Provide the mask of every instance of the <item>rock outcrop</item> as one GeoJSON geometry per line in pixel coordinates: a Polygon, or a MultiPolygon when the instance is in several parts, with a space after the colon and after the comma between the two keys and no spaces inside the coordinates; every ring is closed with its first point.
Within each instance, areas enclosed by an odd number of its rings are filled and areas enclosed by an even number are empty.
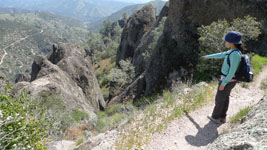
{"type": "Polygon", "coordinates": [[[163,28],[165,20],[168,15],[168,13],[169,3],[167,2],[163,8],[156,21],[150,30],[143,35],[142,38],[134,51],[132,62],[135,68],[135,75],[136,77],[134,81],[122,92],[109,100],[108,104],[111,105],[111,104],[122,103],[127,101],[130,99],[135,99],[137,95],[141,95],[143,93],[143,89],[145,87],[144,72],[148,64],[149,64],[150,58],[151,53],[153,53],[154,47],[157,42],[158,38],[157,36],[161,36],[160,35],[162,31],[158,28],[163,28]],[[139,88],[142,86],[143,88],[139,88]]]}
{"type": "Polygon", "coordinates": [[[30,73],[26,73],[22,74],[17,74],[15,79],[15,83],[21,82],[24,81],[29,82],[31,78],[31,77],[30,73]]]}
{"type": "Polygon", "coordinates": [[[107,107],[105,102],[96,78],[94,72],[93,68],[89,59],[86,55],[85,51],[77,47],[70,44],[61,44],[59,45],[53,45],[53,49],[47,58],[43,56],[38,56],[36,57],[32,66],[31,82],[20,82],[15,85],[15,91],[24,89],[28,91],[33,97],[38,96],[41,92],[46,92],[60,96],[63,99],[65,106],[71,110],[79,109],[84,111],[88,113],[91,118],[95,118],[95,112],[99,111],[99,109],[107,107]]]}
{"type": "Polygon", "coordinates": [[[124,60],[128,58],[132,58],[134,55],[136,47],[139,45],[144,34],[149,31],[156,21],[156,9],[152,6],[154,5],[150,4],[144,7],[132,15],[128,20],[125,27],[124,27],[123,31],[120,45],[117,52],[116,60],[116,64],[118,67],[120,60],[124,60]]]}
{"type": "Polygon", "coordinates": [[[163,30],[158,28],[163,28],[165,21],[167,16],[168,16],[169,3],[168,1],[165,5],[157,18],[156,22],[149,32],[148,32],[145,34],[144,35],[140,41],[140,42],[135,51],[132,62],[135,68],[136,77],[137,76],[138,76],[144,72],[147,66],[145,66],[149,63],[150,59],[150,55],[152,54],[156,44],[158,41],[158,37],[156,36],[161,36],[163,30]]]}
{"type": "Polygon", "coordinates": [[[253,49],[262,50],[257,52],[263,55],[267,55],[267,14],[267,0],[260,0],[256,1],[250,0],[235,0],[231,1],[225,0],[217,1],[205,0],[189,0],[185,1],[179,0],[170,0],[168,18],[165,24],[164,32],[157,45],[153,53],[151,62],[149,65],[145,75],[145,86],[141,86],[138,91],[144,91],[144,95],[146,96],[160,91],[166,87],[169,75],[176,71],[181,80],[191,78],[195,67],[200,57],[199,54],[199,44],[198,39],[199,37],[197,28],[203,25],[208,25],[219,19],[231,20],[238,17],[243,17],[248,15],[256,17],[260,21],[262,21],[263,26],[262,31],[263,33],[257,42],[253,45],[253,49]]]}
{"type": "Polygon", "coordinates": [[[232,149],[239,150],[261,150],[267,149],[267,98],[267,94],[259,103],[252,107],[250,111],[248,113],[243,120],[244,120],[242,124],[232,130],[228,133],[222,135],[212,143],[211,148],[213,150],[228,150],[232,149]]]}

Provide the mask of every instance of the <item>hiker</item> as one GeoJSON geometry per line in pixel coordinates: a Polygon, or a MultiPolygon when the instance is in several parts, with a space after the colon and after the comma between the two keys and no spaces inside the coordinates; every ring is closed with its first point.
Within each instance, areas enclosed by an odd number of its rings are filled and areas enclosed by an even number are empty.
{"type": "Polygon", "coordinates": [[[221,39],[225,41],[225,43],[226,47],[231,48],[231,49],[225,52],[224,52],[202,56],[204,60],[212,58],[219,59],[225,58],[221,69],[221,77],[219,81],[217,92],[215,99],[215,106],[213,110],[212,115],[207,117],[210,119],[210,120],[218,124],[223,123],[227,122],[226,121],[227,112],[229,104],[229,98],[231,91],[235,86],[237,81],[235,78],[235,74],[237,70],[240,63],[242,54],[241,51],[244,51],[245,49],[242,44],[241,38],[242,36],[240,32],[232,31],[230,32],[229,32],[221,39]],[[230,59],[230,63],[229,65],[229,61],[230,59]]]}

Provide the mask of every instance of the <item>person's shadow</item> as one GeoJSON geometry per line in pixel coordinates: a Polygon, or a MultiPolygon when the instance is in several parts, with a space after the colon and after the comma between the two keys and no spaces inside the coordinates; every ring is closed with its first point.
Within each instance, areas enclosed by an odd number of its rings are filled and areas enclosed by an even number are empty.
{"type": "Polygon", "coordinates": [[[198,130],[198,132],[195,136],[189,135],[188,134],[185,138],[187,142],[191,145],[199,147],[200,146],[205,146],[212,142],[218,137],[218,133],[217,128],[222,124],[215,124],[214,122],[210,121],[202,128],[197,124],[191,116],[186,113],[186,115],[188,118],[195,126],[198,130]]]}

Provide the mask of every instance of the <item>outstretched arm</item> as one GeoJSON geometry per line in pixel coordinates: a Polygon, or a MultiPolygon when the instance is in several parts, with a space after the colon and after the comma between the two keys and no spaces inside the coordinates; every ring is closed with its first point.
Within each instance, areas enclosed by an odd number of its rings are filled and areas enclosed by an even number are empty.
{"type": "Polygon", "coordinates": [[[218,53],[208,55],[204,56],[203,57],[207,59],[213,58],[217,59],[224,58],[226,55],[227,54],[232,50],[229,50],[229,51],[218,53]]]}

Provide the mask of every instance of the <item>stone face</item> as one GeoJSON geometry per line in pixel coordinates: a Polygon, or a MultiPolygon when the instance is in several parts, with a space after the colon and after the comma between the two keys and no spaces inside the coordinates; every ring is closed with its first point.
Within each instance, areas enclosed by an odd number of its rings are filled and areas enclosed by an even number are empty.
{"type": "Polygon", "coordinates": [[[199,45],[198,41],[199,35],[196,29],[202,25],[208,25],[219,19],[231,20],[238,17],[243,17],[248,15],[256,17],[258,20],[262,21],[263,25],[262,31],[263,33],[257,42],[253,42],[252,45],[248,45],[248,47],[252,47],[260,54],[267,55],[267,49],[266,51],[267,43],[267,0],[260,0],[256,1],[250,0],[234,0],[230,1],[226,0],[217,1],[205,0],[189,0],[185,1],[179,0],[170,0],[168,18],[165,24],[165,27],[163,35],[160,39],[152,56],[152,60],[146,71],[145,80],[146,80],[145,89],[141,89],[145,86],[140,87],[139,91],[145,90],[144,91],[145,96],[159,91],[166,87],[168,75],[173,72],[178,72],[181,79],[190,79],[197,63],[200,57],[199,54],[199,45]]]}
{"type": "Polygon", "coordinates": [[[62,44],[58,45],[53,45],[53,51],[47,57],[39,56],[36,57],[32,66],[32,73],[31,82],[20,82],[15,85],[15,91],[26,89],[34,97],[38,95],[43,92],[48,92],[60,96],[63,100],[66,107],[72,110],[80,109],[86,112],[93,118],[95,117],[95,112],[99,111],[100,108],[105,108],[106,104],[95,76],[93,68],[84,50],[70,44],[62,44]]]}
{"type": "Polygon", "coordinates": [[[124,60],[130,57],[131,58],[134,56],[135,50],[141,41],[142,38],[145,33],[149,31],[156,21],[156,9],[150,4],[151,5],[147,5],[135,13],[129,18],[123,31],[120,45],[117,52],[116,63],[117,67],[119,64],[119,60],[124,60]]]}
{"type": "Polygon", "coordinates": [[[29,82],[31,78],[31,75],[29,73],[25,73],[23,74],[17,74],[16,76],[15,83],[16,83],[20,82],[25,81],[29,82]]]}
{"type": "Polygon", "coordinates": [[[224,134],[214,141],[211,146],[211,150],[226,150],[230,149],[247,150],[254,150],[267,149],[267,108],[266,110],[267,104],[267,95],[265,95],[261,100],[259,103],[252,107],[248,114],[245,116],[244,121],[241,125],[235,128],[229,133],[224,134]]]}
{"type": "Polygon", "coordinates": [[[150,61],[145,59],[149,59],[147,58],[142,55],[146,52],[151,53],[153,52],[153,49],[151,49],[151,43],[156,42],[158,41],[153,41],[155,36],[153,32],[159,27],[159,25],[163,19],[163,18],[168,16],[169,3],[167,2],[165,6],[163,8],[161,12],[157,18],[157,20],[153,27],[152,27],[150,31],[145,34],[144,35],[142,38],[140,43],[137,47],[134,54],[133,59],[133,64],[135,68],[135,71],[137,76],[144,72],[146,68],[146,61],[150,61]],[[149,50],[151,51],[148,51],[149,50]]]}

